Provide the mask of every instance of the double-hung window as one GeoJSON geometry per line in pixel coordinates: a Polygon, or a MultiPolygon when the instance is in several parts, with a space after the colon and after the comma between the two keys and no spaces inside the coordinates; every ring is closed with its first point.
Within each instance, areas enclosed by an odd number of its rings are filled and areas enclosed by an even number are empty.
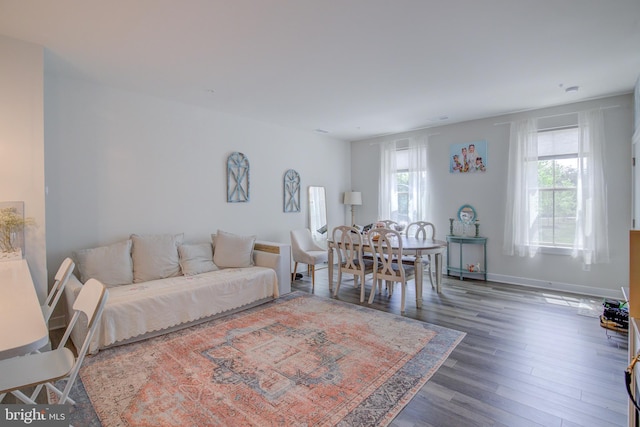
{"type": "Polygon", "coordinates": [[[570,254],[574,257],[580,257],[585,265],[609,262],[609,257],[606,183],[604,175],[604,123],[602,109],[574,113],[573,123],[565,123],[564,127],[539,126],[539,121],[533,117],[511,123],[504,232],[503,252],[508,255],[533,256],[541,249],[546,252],[570,254]]]}
{"type": "Polygon", "coordinates": [[[569,127],[555,130],[539,131],[537,137],[538,152],[537,165],[537,174],[538,178],[537,187],[532,187],[533,191],[538,193],[537,202],[537,210],[538,232],[532,243],[541,247],[564,248],[567,254],[575,242],[576,222],[578,161],[578,127],[569,127]]]}

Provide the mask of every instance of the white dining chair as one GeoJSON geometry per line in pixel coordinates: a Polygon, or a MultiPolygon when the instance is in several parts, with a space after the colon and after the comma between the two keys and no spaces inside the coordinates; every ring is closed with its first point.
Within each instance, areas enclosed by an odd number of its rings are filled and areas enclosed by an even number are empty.
{"type": "Polygon", "coordinates": [[[312,279],[312,291],[315,287],[315,265],[328,262],[328,252],[314,241],[310,230],[305,228],[290,231],[292,257],[295,263],[292,275],[294,281],[297,270],[298,263],[307,264],[307,269],[312,279]]]}
{"type": "Polygon", "coordinates": [[[55,308],[73,271],[75,267],[75,264],[72,259],[67,257],[61,264],[54,278],[54,283],[46,299],[45,304],[41,306],[42,311],[45,323],[48,323],[55,308]]]}
{"type": "MultiPolygon", "coordinates": [[[[412,237],[424,239],[436,239],[436,229],[433,223],[425,221],[418,221],[410,223],[406,228],[405,233],[406,237],[412,237]]],[[[428,266],[428,274],[432,288],[435,288],[432,273],[432,264],[433,266],[431,255],[422,258],[423,268],[428,266]]],[[[404,255],[403,262],[406,265],[415,265],[415,256],[409,255],[404,255]]]]}
{"type": "Polygon", "coordinates": [[[415,270],[413,266],[403,265],[402,259],[403,255],[403,247],[400,233],[394,230],[383,228],[375,228],[370,231],[368,235],[369,246],[373,249],[374,256],[373,277],[374,284],[372,287],[368,302],[373,303],[375,295],[376,286],[380,292],[382,288],[382,281],[384,280],[389,290],[390,297],[392,296],[395,283],[401,283],[401,313],[405,312],[406,291],[407,281],[415,279],[415,270]]]}
{"type": "Polygon", "coordinates": [[[334,291],[334,298],[338,295],[343,273],[353,274],[354,278],[354,285],[357,287],[360,283],[360,302],[364,302],[365,296],[365,275],[373,273],[373,260],[363,258],[363,236],[356,228],[347,226],[339,226],[334,228],[332,235],[332,243],[338,256],[338,274],[336,287],[334,291]]]}
{"type": "Polygon", "coordinates": [[[82,287],[73,305],[74,313],[62,339],[55,350],[39,352],[7,359],[0,360],[0,393],[6,393],[11,392],[15,397],[28,404],[36,404],[35,400],[43,386],[58,396],[57,403],[62,404],[68,402],[75,404],[69,394],[88,349],[92,338],[98,326],[108,295],[108,290],[97,279],[89,279],[82,287]],[[72,331],[77,324],[81,314],[86,315],[87,327],[87,332],[82,346],[76,356],[66,345],[72,331]],[[53,383],[62,379],[66,379],[66,384],[63,390],[59,390],[53,383]],[[25,395],[21,390],[36,385],[36,390],[29,396],[25,395]]]}

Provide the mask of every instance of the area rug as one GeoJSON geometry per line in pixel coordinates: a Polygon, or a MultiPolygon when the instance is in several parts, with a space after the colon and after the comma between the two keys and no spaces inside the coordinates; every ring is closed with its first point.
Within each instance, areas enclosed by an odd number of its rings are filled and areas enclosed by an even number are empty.
{"type": "Polygon", "coordinates": [[[82,395],[72,417],[86,421],[94,411],[103,426],[367,426],[387,426],[438,369],[465,334],[457,331],[360,306],[298,292],[294,292],[267,304],[223,318],[145,341],[101,351],[96,356],[87,358],[80,373],[81,382],[74,393],[87,394],[92,405],[83,404],[82,395]]]}

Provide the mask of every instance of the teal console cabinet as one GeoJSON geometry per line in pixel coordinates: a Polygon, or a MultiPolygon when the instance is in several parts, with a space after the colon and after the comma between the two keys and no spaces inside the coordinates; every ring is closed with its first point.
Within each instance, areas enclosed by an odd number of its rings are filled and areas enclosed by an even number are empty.
{"type": "Polygon", "coordinates": [[[447,254],[447,274],[451,276],[458,276],[462,281],[465,277],[486,280],[487,274],[486,237],[474,237],[447,235],[446,238],[448,247],[447,254]],[[478,250],[472,250],[473,254],[466,253],[462,249],[467,245],[474,245],[474,247],[480,247],[481,251],[480,255],[477,254],[478,250]],[[455,254],[458,255],[457,260],[455,254]]]}

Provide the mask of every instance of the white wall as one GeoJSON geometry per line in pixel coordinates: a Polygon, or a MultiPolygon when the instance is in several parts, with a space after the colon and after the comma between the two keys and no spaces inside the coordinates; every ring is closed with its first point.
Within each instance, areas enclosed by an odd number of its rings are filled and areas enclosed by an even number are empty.
{"type": "Polygon", "coordinates": [[[377,220],[379,142],[404,136],[429,136],[428,160],[430,185],[429,199],[431,208],[430,220],[436,224],[439,238],[444,240],[449,231],[449,218],[455,216],[459,207],[466,203],[475,207],[481,224],[480,233],[488,238],[488,271],[490,280],[621,298],[620,287],[628,285],[628,231],[631,227],[631,189],[632,181],[631,162],[632,98],[630,94],[599,100],[456,124],[352,143],[352,187],[363,192],[363,204],[357,212],[356,222],[365,224],[377,220]],[[570,257],[540,254],[533,259],[506,256],[502,254],[503,230],[507,169],[509,126],[503,123],[526,117],[539,117],[608,106],[616,107],[604,109],[606,140],[606,174],[607,178],[611,260],[609,264],[591,266],[590,271],[583,271],[581,262],[570,257]],[[451,144],[472,142],[485,139],[488,143],[487,173],[470,175],[449,173],[449,152],[451,144]]]}
{"type": "Polygon", "coordinates": [[[0,159],[2,163],[0,170],[0,201],[25,201],[25,216],[34,218],[37,226],[25,230],[25,253],[38,296],[43,303],[47,290],[47,276],[45,230],[44,159],[43,124],[43,49],[35,45],[0,36],[0,159]]]}
{"type": "Polygon", "coordinates": [[[303,132],[239,118],[196,107],[102,86],[80,80],[45,73],[45,126],[47,205],[47,252],[50,262],[58,262],[78,249],[111,243],[127,237],[132,233],[185,233],[185,241],[206,241],[218,228],[240,234],[256,234],[259,239],[289,243],[289,230],[307,226],[307,186],[322,185],[327,188],[329,225],[343,222],[344,206],[338,203],[340,194],[350,187],[350,144],[310,132],[303,132]],[[250,201],[246,203],[226,203],[226,159],[234,150],[244,153],[250,161],[250,201]],[[297,169],[301,178],[301,213],[283,213],[283,177],[287,169],[297,169]]]}

